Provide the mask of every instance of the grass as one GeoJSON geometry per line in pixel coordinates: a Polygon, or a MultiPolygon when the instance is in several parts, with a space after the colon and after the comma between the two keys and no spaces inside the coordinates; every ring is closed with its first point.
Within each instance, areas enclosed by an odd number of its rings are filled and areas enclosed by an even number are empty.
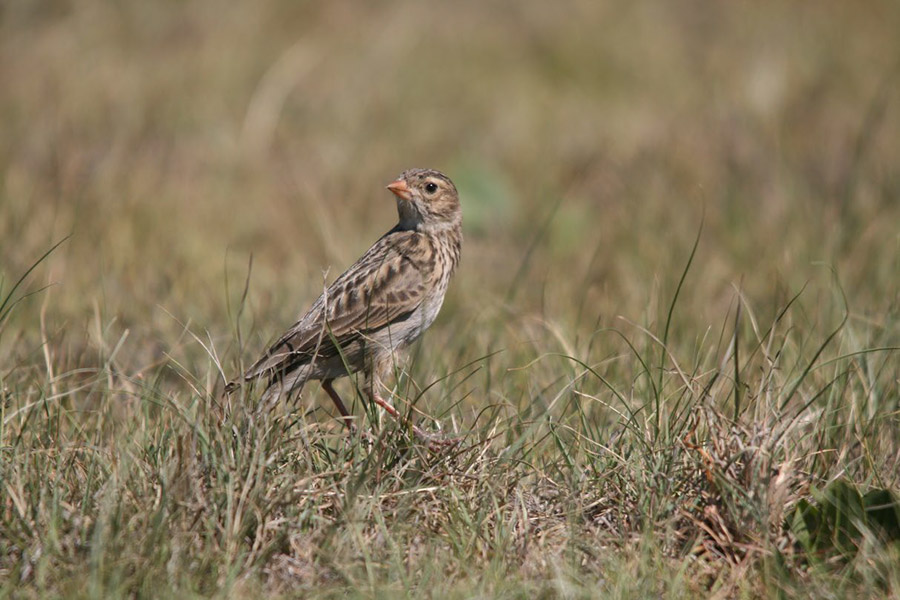
{"type": "MultiPolygon", "coordinates": [[[[890,515],[863,503],[900,492],[900,241],[897,8],[886,4],[729,6],[583,4],[564,12],[534,1],[508,7],[467,1],[444,8],[395,1],[375,7],[269,1],[234,7],[200,0],[183,4],[26,2],[0,8],[0,279],[0,595],[14,597],[434,597],[438,598],[895,597],[900,593],[900,548],[890,515]],[[393,223],[393,206],[382,185],[411,165],[440,167],[462,191],[466,238],[463,260],[438,321],[398,365],[394,400],[429,428],[464,437],[456,450],[437,455],[415,443],[404,428],[353,399],[365,436],[347,437],[315,384],[294,402],[263,409],[255,391],[223,399],[222,384],[280,333],[332,278],[393,223]]],[[[342,396],[354,398],[352,382],[342,381],[342,396]]]]}

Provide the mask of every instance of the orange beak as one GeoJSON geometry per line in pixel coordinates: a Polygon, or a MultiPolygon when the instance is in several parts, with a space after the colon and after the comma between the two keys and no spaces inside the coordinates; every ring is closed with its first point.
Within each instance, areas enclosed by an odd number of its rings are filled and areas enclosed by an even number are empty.
{"type": "Polygon", "coordinates": [[[411,197],[411,194],[406,182],[402,179],[399,179],[386,186],[395,196],[404,200],[409,201],[411,197]]]}

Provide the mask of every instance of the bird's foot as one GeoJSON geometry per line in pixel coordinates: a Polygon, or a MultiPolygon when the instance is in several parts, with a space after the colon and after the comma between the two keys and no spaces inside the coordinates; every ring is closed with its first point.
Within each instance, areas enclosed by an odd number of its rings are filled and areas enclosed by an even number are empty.
{"type": "Polygon", "coordinates": [[[413,432],[420,441],[426,444],[430,451],[437,452],[451,448],[461,443],[462,438],[456,437],[446,437],[439,434],[427,432],[417,426],[413,426],[413,432]]]}
{"type": "MultiPolygon", "coordinates": [[[[455,446],[461,442],[463,438],[451,438],[428,432],[415,425],[412,425],[412,430],[416,438],[427,445],[430,450],[435,452],[455,446]]],[[[394,418],[402,423],[405,422],[397,409],[375,393],[371,399],[380,406],[394,418]]]]}

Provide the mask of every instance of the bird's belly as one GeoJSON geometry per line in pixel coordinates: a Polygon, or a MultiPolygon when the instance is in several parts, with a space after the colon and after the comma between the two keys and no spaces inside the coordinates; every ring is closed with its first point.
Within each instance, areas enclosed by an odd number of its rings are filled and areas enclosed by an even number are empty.
{"type": "Polygon", "coordinates": [[[392,351],[403,347],[413,342],[432,324],[440,310],[443,302],[443,293],[425,300],[403,320],[397,321],[382,329],[377,337],[382,346],[392,351]]]}
{"type": "Polygon", "coordinates": [[[443,293],[437,297],[425,301],[419,308],[420,315],[413,318],[414,326],[406,343],[410,343],[419,337],[435,320],[441,308],[443,301],[443,293]]]}

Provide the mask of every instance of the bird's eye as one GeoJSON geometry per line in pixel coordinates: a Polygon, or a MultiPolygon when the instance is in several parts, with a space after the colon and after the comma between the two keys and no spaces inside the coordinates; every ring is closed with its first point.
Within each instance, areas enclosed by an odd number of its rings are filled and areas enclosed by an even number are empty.
{"type": "Polygon", "coordinates": [[[432,194],[436,192],[438,188],[438,187],[435,183],[431,182],[430,182],[425,185],[425,191],[430,194],[432,194]]]}

